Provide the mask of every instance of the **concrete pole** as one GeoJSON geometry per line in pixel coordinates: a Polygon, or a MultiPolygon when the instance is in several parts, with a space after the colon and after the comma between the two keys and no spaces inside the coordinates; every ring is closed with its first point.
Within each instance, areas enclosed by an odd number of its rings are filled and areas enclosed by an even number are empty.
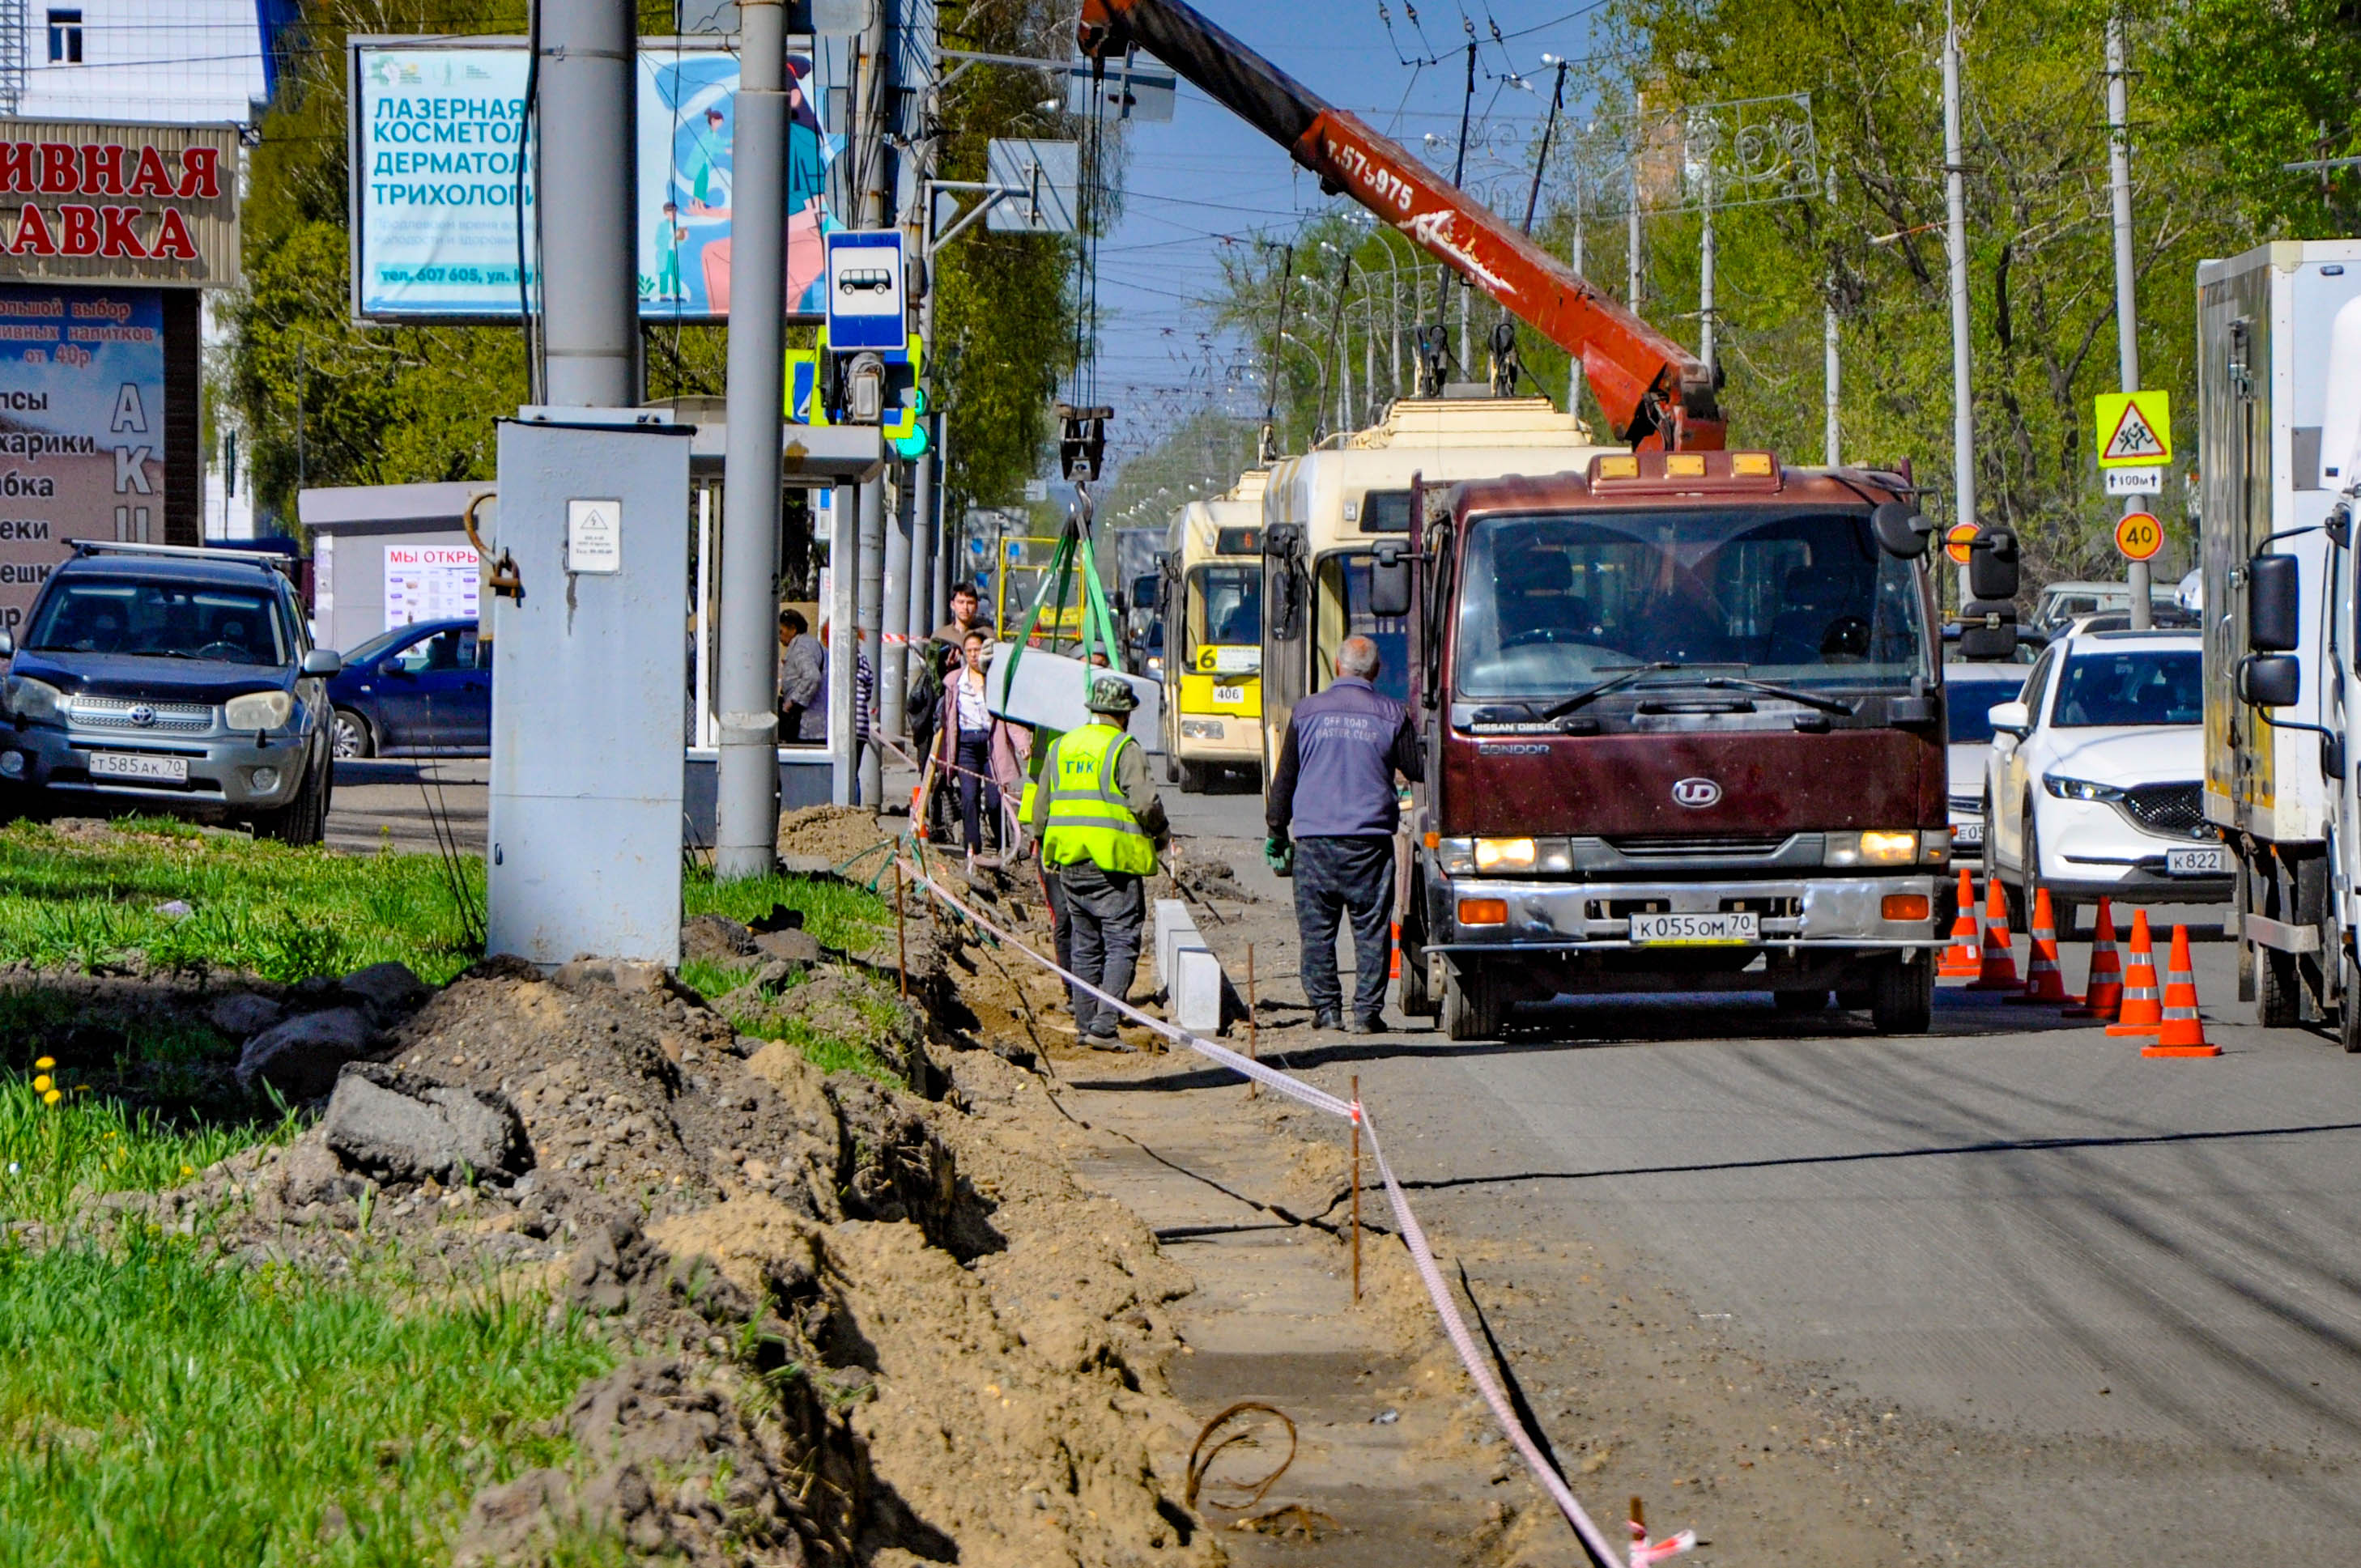
{"type": "Polygon", "coordinates": [[[884,543],[883,626],[884,660],[878,664],[880,722],[883,734],[897,737],[907,734],[904,701],[911,603],[911,577],[915,554],[912,522],[913,473],[906,467],[885,530],[884,543]]]}
{"type": "Polygon", "coordinates": [[[1642,165],[1644,142],[1644,92],[1634,88],[1634,120],[1630,153],[1627,277],[1626,305],[1635,312],[1639,311],[1642,281],[1642,165]]]}
{"type": "Polygon", "coordinates": [[[859,789],[858,762],[855,750],[856,650],[858,645],[856,619],[859,498],[862,486],[840,484],[831,494],[829,542],[830,587],[825,612],[829,627],[828,666],[829,733],[832,760],[832,801],[840,806],[857,804],[859,789]]]}
{"type": "Polygon", "coordinates": [[[1709,373],[1717,367],[1716,328],[1716,269],[1717,255],[1712,171],[1709,161],[1703,174],[1700,247],[1700,357],[1709,373]]]}
{"type": "MultiPolygon", "coordinates": [[[[1976,478],[1971,376],[1971,322],[1960,96],[1960,59],[1955,19],[1947,5],[1947,28],[1942,60],[1948,221],[1947,226],[1952,343],[1956,520],[1976,521],[1976,478]]],[[[1970,598],[1966,565],[1960,566],[1961,603],[1970,598]]]]}
{"type": "MultiPolygon", "coordinates": [[[[2140,390],[2140,375],[2129,158],[2125,38],[2123,20],[2119,15],[2107,20],[2105,36],[2114,269],[2121,389],[2126,393],[2140,390]]],[[[2130,597],[2129,625],[2133,630],[2150,630],[2153,623],[2150,564],[2146,561],[2128,562],[2126,578],[2130,597]]],[[[2141,510],[2143,498],[2125,497],[2124,512],[2141,510]]]]}
{"type": "MultiPolygon", "coordinates": [[[[935,507],[931,526],[935,540],[935,566],[930,620],[938,626],[948,620],[951,585],[965,566],[961,539],[953,535],[950,526],[947,483],[936,486],[935,507]]],[[[933,422],[937,458],[942,477],[947,480],[950,423],[947,411],[928,416],[933,422]]]]}
{"type": "Polygon", "coordinates": [[[727,881],[768,875],[775,866],[778,811],[776,587],[781,521],[785,281],[784,232],[788,111],[785,88],[785,0],[747,0],[741,6],[741,81],[735,105],[734,196],[733,281],[727,373],[728,456],[723,504],[719,642],[716,877],[727,881]]]}
{"type": "MultiPolygon", "coordinates": [[[[1824,461],[1828,467],[1840,466],[1840,345],[1836,301],[1838,278],[1832,267],[1828,281],[1824,317],[1824,461]]],[[[1832,166],[1827,172],[1826,188],[1829,214],[1832,221],[1837,197],[1837,175],[1832,166]]]]}
{"type": "MultiPolygon", "coordinates": [[[[880,475],[862,482],[858,490],[858,530],[859,568],[857,618],[861,646],[873,673],[882,671],[884,523],[884,477],[880,475]]],[[[873,747],[860,751],[861,803],[874,807],[881,800],[880,769],[877,751],[873,747]]]]}
{"type": "Polygon", "coordinates": [[[535,182],[542,229],[542,337],[548,403],[579,407],[631,407],[640,402],[637,369],[637,287],[633,184],[615,172],[634,168],[636,16],[630,0],[547,0],[543,8],[535,182]]]}

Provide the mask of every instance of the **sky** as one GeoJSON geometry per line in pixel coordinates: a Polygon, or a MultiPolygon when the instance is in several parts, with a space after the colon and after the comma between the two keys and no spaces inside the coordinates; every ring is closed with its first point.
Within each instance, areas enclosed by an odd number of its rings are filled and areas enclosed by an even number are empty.
{"type": "MultiPolygon", "coordinates": [[[[1209,336],[1210,313],[1197,302],[1219,289],[1221,255],[1260,236],[1283,241],[1312,218],[1353,203],[1323,196],[1313,177],[1295,165],[1283,149],[1183,81],[1173,121],[1132,129],[1122,219],[1099,247],[1099,299],[1105,325],[1098,367],[1099,400],[1118,410],[1111,445],[1137,452],[1223,384],[1253,379],[1236,345],[1209,336]]],[[[1578,60],[1588,54],[1602,0],[1427,0],[1412,24],[1403,0],[1191,1],[1211,19],[1332,104],[1356,113],[1449,176],[1466,84],[1466,23],[1479,44],[1466,182],[1492,190],[1494,204],[1518,217],[1554,76],[1544,53],[1578,60]],[[1505,80],[1513,71],[1529,81],[1531,92],[1505,80]]],[[[1587,118],[1589,106],[1569,102],[1567,115],[1587,118]]],[[[1334,278],[1334,258],[1318,257],[1326,276],[1334,278]]]]}

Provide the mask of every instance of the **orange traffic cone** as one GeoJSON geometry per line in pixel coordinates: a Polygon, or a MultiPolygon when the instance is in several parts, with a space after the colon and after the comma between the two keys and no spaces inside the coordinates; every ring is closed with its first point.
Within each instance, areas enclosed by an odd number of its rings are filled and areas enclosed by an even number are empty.
{"type": "Polygon", "coordinates": [[[2114,937],[2110,900],[2101,897],[2095,913],[2089,973],[2081,1006],[2068,1009],[2066,1016],[2113,1021],[2122,1003],[2124,993],[2123,972],[2114,937]]]}
{"type": "Polygon", "coordinates": [[[1964,866],[1960,869],[1959,906],[1951,936],[1951,946],[1945,950],[1938,973],[1939,978],[1975,978],[1981,974],[1980,939],[1971,876],[1964,866]]]}
{"type": "Polygon", "coordinates": [[[2005,897],[1997,876],[1988,880],[1979,978],[1965,989],[1979,992],[2003,991],[2016,992],[2022,987],[2015,969],[2006,912],[2005,897]]]}
{"type": "Polygon", "coordinates": [[[925,784],[914,785],[909,817],[914,825],[913,833],[916,839],[921,842],[927,841],[928,837],[924,805],[925,784]]]}
{"type": "Polygon", "coordinates": [[[2136,910],[2130,938],[2128,956],[2118,1021],[2106,1028],[2109,1036],[2134,1036],[2159,1034],[2163,1016],[2159,997],[2151,936],[2145,909],[2136,910]]]}
{"type": "Polygon", "coordinates": [[[2034,913],[2031,924],[2031,944],[2025,992],[2013,1001],[2036,1003],[2063,1003],[2074,1001],[2064,990],[2051,898],[2046,887],[2036,889],[2034,913]]]}
{"type": "Polygon", "coordinates": [[[2186,927],[2177,925],[2173,929],[2159,1038],[2143,1048],[2143,1057],[2207,1057],[2222,1055],[2221,1048],[2206,1041],[2201,1021],[2186,927]]]}

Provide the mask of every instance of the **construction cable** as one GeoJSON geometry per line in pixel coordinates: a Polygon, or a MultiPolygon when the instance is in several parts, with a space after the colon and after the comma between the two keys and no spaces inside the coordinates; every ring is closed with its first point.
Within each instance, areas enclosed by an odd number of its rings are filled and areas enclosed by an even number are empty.
{"type": "MultiPolygon", "coordinates": [[[[1364,1106],[1147,1014],[1047,959],[975,911],[938,881],[913,867],[906,870],[939,902],[1080,990],[1155,1034],[1194,1051],[1276,1092],[1342,1120],[1358,1123],[1366,1136],[1404,1243],[1452,1345],[1500,1429],[1523,1459],[1532,1475],[1558,1508],[1597,1568],[1626,1568],[1627,1562],[1593,1521],[1518,1415],[1471,1333],[1364,1106]]],[[[1695,1546],[1694,1531],[1685,1531],[1652,1546],[1642,1535],[1631,1551],[1631,1568],[1663,1560],[1695,1546]]]]}

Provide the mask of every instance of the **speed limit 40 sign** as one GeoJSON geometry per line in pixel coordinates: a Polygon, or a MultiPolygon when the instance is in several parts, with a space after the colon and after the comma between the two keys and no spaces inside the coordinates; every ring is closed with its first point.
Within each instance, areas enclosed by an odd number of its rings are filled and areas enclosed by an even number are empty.
{"type": "Polygon", "coordinates": [[[2163,527],[2154,515],[2147,512],[2132,512],[2125,515],[2116,525],[2114,537],[2117,549],[2126,558],[2133,561],[2147,561],[2158,554],[2163,543],[2163,527]]]}

